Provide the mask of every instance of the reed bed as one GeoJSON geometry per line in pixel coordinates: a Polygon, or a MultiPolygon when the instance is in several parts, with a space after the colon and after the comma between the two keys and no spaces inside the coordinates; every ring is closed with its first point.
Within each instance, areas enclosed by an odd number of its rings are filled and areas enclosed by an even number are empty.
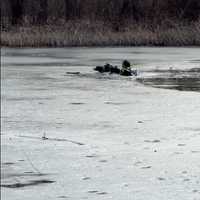
{"type": "Polygon", "coordinates": [[[56,47],[79,46],[200,46],[200,21],[188,24],[176,23],[165,24],[157,25],[150,26],[145,24],[129,23],[126,25],[120,27],[117,31],[113,26],[102,21],[98,21],[92,22],[88,20],[73,20],[61,25],[28,26],[20,26],[12,27],[8,30],[1,30],[1,46],[18,47],[56,47]]]}

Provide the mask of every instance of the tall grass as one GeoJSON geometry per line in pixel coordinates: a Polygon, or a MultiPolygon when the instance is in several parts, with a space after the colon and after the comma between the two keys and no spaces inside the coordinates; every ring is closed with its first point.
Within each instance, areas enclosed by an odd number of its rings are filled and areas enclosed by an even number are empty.
{"type": "Polygon", "coordinates": [[[155,25],[151,26],[146,24],[128,23],[116,31],[111,24],[101,21],[79,20],[72,20],[60,25],[29,26],[11,27],[13,28],[8,31],[1,30],[1,46],[18,47],[55,47],[78,46],[183,46],[200,45],[200,20],[196,22],[188,24],[176,23],[172,22],[168,23],[164,23],[160,25],[155,25]]]}

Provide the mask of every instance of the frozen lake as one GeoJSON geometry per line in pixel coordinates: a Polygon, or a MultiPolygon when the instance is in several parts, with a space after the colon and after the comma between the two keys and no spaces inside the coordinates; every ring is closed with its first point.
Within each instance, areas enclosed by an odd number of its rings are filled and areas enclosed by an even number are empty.
{"type": "Polygon", "coordinates": [[[40,200],[53,199],[67,199],[78,200],[82,199],[149,200],[200,200],[200,122],[200,48],[87,48],[17,49],[2,48],[1,53],[1,113],[2,163],[1,198],[8,200],[35,199],[40,200]],[[120,66],[123,59],[128,59],[139,72],[138,77],[123,77],[116,75],[110,75],[100,74],[93,71],[94,66],[109,63],[120,66]],[[81,72],[76,75],[70,75],[65,72],[81,72]]]}

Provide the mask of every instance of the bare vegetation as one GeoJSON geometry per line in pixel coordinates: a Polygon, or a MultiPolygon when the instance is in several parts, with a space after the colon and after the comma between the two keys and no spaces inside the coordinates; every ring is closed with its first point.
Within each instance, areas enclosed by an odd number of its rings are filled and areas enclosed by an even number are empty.
{"type": "Polygon", "coordinates": [[[57,47],[68,46],[108,46],[121,45],[119,46],[142,45],[176,46],[191,45],[200,45],[200,22],[199,18],[200,2],[199,0],[111,0],[45,0],[2,0],[1,5],[1,44],[4,46],[30,46],[34,47],[47,46],[57,47]]]}

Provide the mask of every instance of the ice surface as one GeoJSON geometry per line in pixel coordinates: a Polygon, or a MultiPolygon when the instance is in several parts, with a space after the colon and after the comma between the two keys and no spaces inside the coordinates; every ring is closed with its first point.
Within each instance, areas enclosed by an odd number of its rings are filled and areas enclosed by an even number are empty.
{"type": "MultiPolygon", "coordinates": [[[[137,81],[135,77],[123,77],[98,74],[91,69],[95,66],[107,62],[119,65],[123,59],[127,59],[136,64],[140,73],[138,78],[145,79],[151,77],[169,77],[169,68],[184,70],[195,68],[200,69],[199,57],[200,53],[200,48],[78,48],[56,49],[12,49],[2,48],[1,90],[1,115],[2,163],[1,198],[7,200],[35,199],[40,200],[70,199],[75,200],[85,199],[144,200],[200,200],[200,194],[200,93],[192,91],[183,91],[154,88],[137,81]],[[65,72],[80,72],[80,75],[70,75],[65,72]]],[[[199,71],[191,76],[199,77],[199,71]]]]}

